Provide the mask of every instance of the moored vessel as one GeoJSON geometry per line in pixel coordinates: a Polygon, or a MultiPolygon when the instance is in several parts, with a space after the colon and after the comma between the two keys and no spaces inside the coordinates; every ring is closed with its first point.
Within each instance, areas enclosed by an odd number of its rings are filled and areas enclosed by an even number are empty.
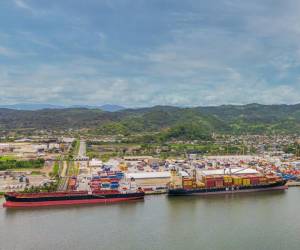
{"type": "Polygon", "coordinates": [[[117,190],[104,190],[91,192],[85,191],[54,192],[34,193],[29,193],[11,192],[4,195],[6,201],[4,202],[3,206],[8,208],[19,207],[43,207],[48,206],[69,205],[92,204],[107,203],[111,203],[127,201],[140,200],[144,199],[144,193],[142,189],[139,189],[135,191],[124,191],[124,192],[117,190]]]}
{"type": "Polygon", "coordinates": [[[229,194],[236,193],[243,193],[263,191],[285,190],[289,187],[285,185],[287,181],[277,175],[271,174],[266,175],[251,169],[241,169],[227,169],[209,170],[201,171],[198,175],[196,170],[193,171],[193,177],[185,177],[179,176],[177,171],[173,168],[172,172],[170,185],[169,183],[168,195],[173,196],[203,195],[229,194]]]}

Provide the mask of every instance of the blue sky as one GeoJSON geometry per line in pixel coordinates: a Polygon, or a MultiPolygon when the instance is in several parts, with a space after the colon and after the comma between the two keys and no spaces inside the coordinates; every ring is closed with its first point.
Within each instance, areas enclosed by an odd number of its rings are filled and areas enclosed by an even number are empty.
{"type": "Polygon", "coordinates": [[[160,105],[194,106],[207,105],[259,103],[267,104],[284,103],[292,104],[300,102],[300,0],[253,0],[249,1],[231,0],[216,0],[212,1],[194,0],[84,0],[1,0],[0,5],[0,104],[27,103],[45,103],[69,105],[76,104],[87,104],[94,105],[110,103],[133,107],[160,105]]]}

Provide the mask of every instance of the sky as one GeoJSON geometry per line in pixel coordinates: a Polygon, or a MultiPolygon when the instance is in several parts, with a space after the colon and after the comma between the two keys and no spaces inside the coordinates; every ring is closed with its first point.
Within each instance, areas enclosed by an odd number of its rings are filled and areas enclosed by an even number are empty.
{"type": "Polygon", "coordinates": [[[122,105],[128,107],[141,107],[159,105],[190,106],[198,106],[257,103],[268,104],[291,104],[300,103],[300,0],[253,0],[249,1],[233,0],[87,0],[0,0],[0,104],[29,103],[44,103],[64,105],[99,105],[108,103],[122,105]]]}

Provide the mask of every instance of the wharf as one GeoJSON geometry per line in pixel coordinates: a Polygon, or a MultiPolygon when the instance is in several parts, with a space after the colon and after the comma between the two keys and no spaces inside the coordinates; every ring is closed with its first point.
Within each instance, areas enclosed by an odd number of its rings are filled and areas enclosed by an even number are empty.
{"type": "Polygon", "coordinates": [[[145,191],[145,195],[151,195],[162,194],[166,194],[167,192],[167,190],[154,190],[150,191],[145,191]]]}
{"type": "Polygon", "coordinates": [[[289,181],[289,183],[288,181],[286,185],[289,187],[300,187],[300,181],[289,181]]]}

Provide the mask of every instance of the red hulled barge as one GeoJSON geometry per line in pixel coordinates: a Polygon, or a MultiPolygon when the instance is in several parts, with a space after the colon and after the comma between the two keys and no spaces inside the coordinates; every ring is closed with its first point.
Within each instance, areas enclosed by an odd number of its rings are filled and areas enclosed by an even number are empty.
{"type": "Polygon", "coordinates": [[[144,199],[144,193],[142,189],[139,189],[135,191],[130,191],[108,190],[103,190],[91,192],[85,191],[54,192],[35,193],[31,193],[9,192],[4,195],[6,201],[4,202],[3,206],[8,208],[25,207],[43,207],[47,206],[70,205],[90,204],[109,203],[122,202],[127,201],[140,200],[144,199]]]}

